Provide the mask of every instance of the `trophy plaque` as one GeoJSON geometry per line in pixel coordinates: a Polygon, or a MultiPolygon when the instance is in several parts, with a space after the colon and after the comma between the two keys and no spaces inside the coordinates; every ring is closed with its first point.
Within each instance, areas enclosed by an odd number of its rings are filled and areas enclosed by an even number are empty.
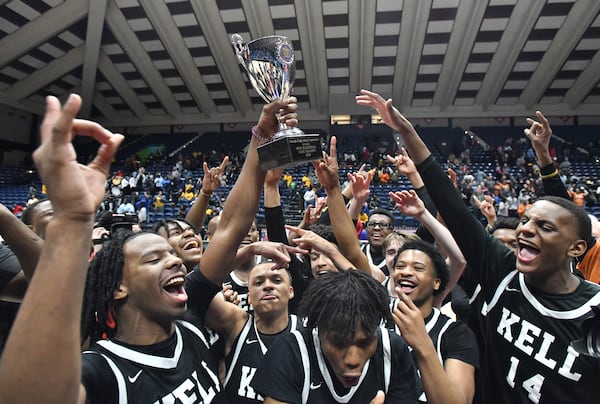
{"type": "MultiPolygon", "coordinates": [[[[244,45],[242,37],[238,34],[233,34],[231,39],[238,61],[246,72],[251,84],[265,102],[270,103],[277,99],[290,96],[295,77],[295,63],[293,45],[286,36],[268,36],[255,39],[244,45]]],[[[278,167],[292,166],[322,158],[322,152],[320,134],[306,134],[298,128],[291,128],[283,123],[279,123],[279,129],[271,140],[257,148],[261,167],[265,170],[278,167]]]]}

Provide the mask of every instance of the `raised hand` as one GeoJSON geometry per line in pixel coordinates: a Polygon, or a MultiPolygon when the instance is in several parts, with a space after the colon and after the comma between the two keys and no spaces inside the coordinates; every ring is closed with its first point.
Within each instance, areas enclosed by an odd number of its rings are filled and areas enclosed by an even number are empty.
{"type": "Polygon", "coordinates": [[[88,219],[95,214],[97,208],[105,196],[105,182],[109,173],[109,168],[119,145],[123,139],[122,135],[112,133],[95,122],[75,118],[81,106],[81,99],[78,95],[72,94],[62,108],[59,101],[56,97],[49,96],[46,100],[46,112],[41,127],[41,144],[32,155],[39,172],[42,182],[47,186],[49,198],[52,202],[54,210],[54,217],[64,216],[74,219],[88,219]],[[90,136],[97,140],[101,145],[98,149],[95,157],[88,165],[78,164],[76,153],[71,142],[76,135],[90,136]]]}
{"type": "Polygon", "coordinates": [[[386,124],[397,131],[403,133],[414,131],[414,127],[412,125],[392,104],[392,99],[388,99],[386,100],[378,94],[367,90],[362,89],[361,94],[355,97],[357,104],[369,107],[376,110],[386,124]]]}
{"type": "Polygon", "coordinates": [[[360,171],[356,173],[348,173],[348,177],[351,185],[354,198],[364,202],[368,199],[370,192],[370,184],[374,175],[371,171],[365,172],[362,175],[360,171]]]}
{"type": "Polygon", "coordinates": [[[202,192],[209,194],[217,190],[221,185],[221,177],[229,161],[229,157],[225,156],[222,162],[218,167],[214,167],[209,169],[208,164],[204,161],[203,166],[204,176],[202,182],[202,192]]]}
{"type": "Polygon", "coordinates": [[[416,167],[413,161],[404,147],[402,147],[400,153],[394,157],[386,154],[386,160],[389,162],[394,164],[398,172],[404,176],[409,177],[417,173],[416,167]]]}
{"type": "Polygon", "coordinates": [[[323,209],[326,205],[327,198],[325,197],[320,198],[318,197],[315,201],[315,207],[309,205],[305,210],[302,222],[301,228],[305,228],[311,225],[319,222],[323,209]]]}
{"type": "Polygon", "coordinates": [[[390,198],[396,203],[396,207],[406,216],[420,217],[424,213],[426,209],[424,203],[419,197],[413,189],[409,191],[405,190],[404,191],[392,192],[389,193],[390,198]]]}
{"type": "Polygon", "coordinates": [[[337,159],[337,140],[335,136],[332,136],[330,142],[330,153],[328,154],[323,150],[323,157],[321,160],[313,161],[313,165],[315,169],[315,172],[320,182],[326,190],[330,190],[340,186],[339,181],[339,169],[337,159]]]}
{"type": "Polygon", "coordinates": [[[289,127],[297,126],[298,122],[297,115],[297,99],[294,97],[289,97],[283,100],[279,99],[271,103],[264,105],[257,126],[257,130],[262,137],[266,139],[270,138],[278,129],[278,123],[284,123],[289,127]]]}
{"type": "Polygon", "coordinates": [[[542,113],[541,111],[536,111],[536,116],[539,121],[537,121],[531,118],[527,118],[527,122],[531,125],[530,128],[523,130],[528,139],[530,139],[535,149],[540,148],[548,148],[552,135],[552,130],[546,117],[542,113]]]}
{"type": "Polygon", "coordinates": [[[265,180],[265,186],[270,185],[276,185],[278,184],[280,179],[283,172],[283,168],[276,168],[268,170],[267,169],[265,180]]]}

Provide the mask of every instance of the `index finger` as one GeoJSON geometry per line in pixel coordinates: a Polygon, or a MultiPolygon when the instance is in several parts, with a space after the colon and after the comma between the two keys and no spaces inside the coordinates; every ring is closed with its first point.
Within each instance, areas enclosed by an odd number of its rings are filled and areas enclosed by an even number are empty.
{"type": "Polygon", "coordinates": [[[330,142],[330,148],[329,155],[333,158],[337,159],[337,140],[336,136],[332,136],[330,142]]]}
{"type": "Polygon", "coordinates": [[[549,129],[550,127],[549,122],[542,112],[538,110],[536,113],[537,118],[540,120],[542,125],[544,129],[549,129]]]}
{"type": "Polygon", "coordinates": [[[219,169],[222,173],[223,172],[229,160],[229,157],[227,156],[225,156],[219,167],[219,169]]]}

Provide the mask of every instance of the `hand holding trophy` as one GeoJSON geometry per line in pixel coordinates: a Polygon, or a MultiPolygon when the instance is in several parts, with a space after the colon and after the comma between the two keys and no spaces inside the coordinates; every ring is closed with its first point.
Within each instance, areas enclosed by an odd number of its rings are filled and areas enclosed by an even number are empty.
{"type": "MultiPolygon", "coordinates": [[[[290,97],[295,77],[295,65],[294,52],[291,42],[285,36],[267,36],[252,41],[244,45],[242,37],[238,34],[233,34],[231,40],[238,60],[246,72],[251,84],[265,102],[269,103],[279,98],[290,97]]],[[[292,166],[318,159],[322,157],[321,141],[319,134],[306,134],[298,128],[290,128],[284,123],[279,123],[279,129],[270,141],[257,148],[262,169],[266,170],[277,167],[292,166]]]]}

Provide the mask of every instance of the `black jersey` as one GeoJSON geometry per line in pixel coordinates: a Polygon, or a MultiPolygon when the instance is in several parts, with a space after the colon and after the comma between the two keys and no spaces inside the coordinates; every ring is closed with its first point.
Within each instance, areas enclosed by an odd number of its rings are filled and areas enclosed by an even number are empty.
{"type": "Polygon", "coordinates": [[[381,270],[386,276],[389,276],[389,272],[385,261],[385,254],[382,259],[377,262],[375,262],[374,258],[371,253],[371,249],[369,244],[364,244],[361,249],[365,254],[366,255],[369,262],[371,264],[375,266],[381,270]]]}
{"type": "Polygon", "coordinates": [[[513,252],[489,234],[469,211],[441,168],[430,156],[418,168],[431,196],[468,263],[470,272],[463,287],[471,296],[479,284],[481,301],[480,320],[484,335],[481,374],[484,380],[483,401],[493,403],[531,402],[538,403],[590,403],[600,401],[600,361],[578,354],[570,345],[571,341],[583,338],[582,322],[593,315],[590,306],[600,304],[600,286],[582,280],[575,291],[568,294],[550,295],[528,287],[525,283],[524,275],[515,270],[516,258],[513,252]]]}
{"type": "Polygon", "coordinates": [[[254,311],[252,305],[248,301],[248,283],[238,278],[232,271],[226,278],[224,284],[231,284],[233,291],[237,292],[239,300],[238,306],[250,314],[253,314],[254,311]]]}
{"type": "Polygon", "coordinates": [[[256,327],[255,319],[250,315],[244,327],[235,341],[231,351],[225,359],[226,374],[223,384],[226,392],[231,402],[240,403],[254,403],[264,401],[262,396],[256,393],[252,387],[251,382],[257,369],[271,345],[276,339],[300,327],[298,319],[295,315],[289,315],[288,321],[288,325],[285,330],[273,335],[268,335],[260,333],[256,327]]]}
{"type": "Polygon", "coordinates": [[[358,384],[348,389],[344,389],[337,380],[336,376],[332,373],[321,349],[317,329],[296,331],[281,337],[270,349],[255,376],[253,383],[254,388],[263,395],[284,402],[296,404],[305,403],[323,404],[332,403],[369,403],[375,396],[378,390],[386,392],[386,403],[415,403],[420,390],[420,385],[412,359],[403,338],[384,328],[379,328],[376,352],[365,364],[358,384]]]}
{"type": "MultiPolygon", "coordinates": [[[[434,345],[439,361],[443,365],[446,359],[455,359],[471,365],[477,370],[479,366],[479,351],[474,333],[465,323],[453,319],[440,312],[440,310],[434,307],[430,316],[425,319],[425,328],[434,345]]],[[[411,352],[419,374],[417,358],[410,346],[408,347],[411,352]]],[[[390,309],[393,309],[397,303],[397,298],[392,298],[390,304],[390,309]]],[[[419,398],[419,402],[427,402],[424,391],[419,398]]],[[[390,329],[401,335],[399,330],[395,324],[390,329]]]]}
{"type": "Polygon", "coordinates": [[[219,382],[215,364],[211,359],[208,340],[200,329],[188,322],[178,321],[173,335],[165,341],[149,346],[133,346],[109,340],[102,340],[95,343],[82,355],[82,382],[87,390],[87,403],[220,403],[228,402],[219,382]]]}

